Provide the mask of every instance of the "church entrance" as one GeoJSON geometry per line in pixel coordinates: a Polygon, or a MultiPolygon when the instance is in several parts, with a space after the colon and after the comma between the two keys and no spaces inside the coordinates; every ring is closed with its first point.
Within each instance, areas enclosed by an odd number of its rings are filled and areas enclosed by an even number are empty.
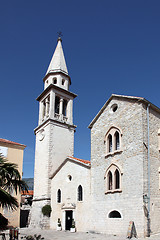
{"type": "Polygon", "coordinates": [[[72,210],[70,211],[65,211],[66,213],[66,217],[65,220],[66,218],[65,225],[65,230],[70,230],[70,229],[72,225],[73,211],[72,210]]]}

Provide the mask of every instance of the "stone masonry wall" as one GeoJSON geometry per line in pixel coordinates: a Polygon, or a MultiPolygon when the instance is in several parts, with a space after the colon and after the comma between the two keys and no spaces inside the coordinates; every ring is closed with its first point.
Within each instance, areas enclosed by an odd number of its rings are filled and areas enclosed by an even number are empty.
{"type": "Polygon", "coordinates": [[[150,140],[150,210],[151,234],[154,234],[160,232],[160,224],[159,226],[160,218],[160,198],[159,179],[159,175],[160,159],[160,155],[158,145],[158,130],[160,127],[160,113],[154,110],[150,106],[149,110],[149,114],[150,140]]]}
{"type": "Polygon", "coordinates": [[[143,135],[142,112],[142,108],[141,103],[132,100],[128,100],[117,98],[111,99],[111,101],[95,123],[91,131],[91,161],[92,165],[91,172],[91,184],[92,206],[93,221],[90,230],[112,234],[126,235],[128,227],[129,221],[134,221],[138,235],[139,236],[144,235],[144,224],[143,197],[143,135]],[[112,163],[116,164],[121,170],[121,186],[122,192],[110,193],[105,194],[105,181],[104,177],[107,169],[112,163]],[[122,152],[116,153],[112,155],[106,156],[106,145],[104,142],[105,135],[111,126],[115,126],[122,130],[122,141],[121,148],[122,152]],[[112,210],[118,210],[123,218],[109,218],[108,215],[112,210]],[[118,104],[118,109],[114,113],[111,108],[113,104],[118,104]]]}

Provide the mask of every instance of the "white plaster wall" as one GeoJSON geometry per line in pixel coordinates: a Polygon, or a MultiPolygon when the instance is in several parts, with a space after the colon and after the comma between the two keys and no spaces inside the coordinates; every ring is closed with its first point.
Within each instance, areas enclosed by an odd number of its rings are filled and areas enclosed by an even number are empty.
{"type": "Polygon", "coordinates": [[[56,229],[57,223],[57,219],[60,218],[62,222],[62,226],[64,231],[65,229],[65,210],[67,209],[62,209],[63,204],[64,205],[71,204],[75,204],[75,209],[71,209],[74,213],[74,218],[76,223],[76,227],[77,231],[87,231],[89,228],[89,222],[91,217],[90,212],[90,169],[70,161],[67,161],[66,163],[54,177],[52,180],[51,185],[51,196],[52,213],[50,222],[51,228],[56,229]],[[83,201],[78,203],[77,198],[77,189],[80,184],[83,188],[83,201]],[[57,203],[57,193],[58,189],[60,189],[62,194],[62,201],[61,203],[57,203]],[[68,182],[68,175],[72,175],[72,180],[68,182]]]}
{"type": "MultiPolygon", "coordinates": [[[[73,157],[74,139],[74,129],[70,128],[66,125],[62,125],[57,122],[57,126],[53,121],[48,121],[45,125],[40,127],[37,131],[36,138],[35,164],[34,179],[34,197],[35,201],[32,207],[31,220],[31,226],[38,226],[42,225],[44,218],[42,219],[41,209],[47,202],[51,202],[49,200],[51,196],[51,181],[49,178],[61,164],[65,160],[68,155],[73,157]],[[41,133],[43,130],[43,138],[41,133]]],[[[45,218],[45,224],[48,226],[45,218]]]]}
{"type": "Polygon", "coordinates": [[[55,125],[53,122],[48,122],[47,124],[43,126],[37,131],[36,138],[35,164],[34,185],[34,197],[50,197],[50,182],[49,178],[65,159],[68,156],[73,156],[74,140],[74,130],[69,128],[66,126],[55,125]],[[44,137],[41,141],[41,133],[42,129],[44,137]]]}
{"type": "Polygon", "coordinates": [[[58,125],[52,124],[50,126],[50,133],[49,150],[49,157],[51,164],[49,175],[50,177],[54,172],[67,157],[68,156],[73,156],[74,148],[74,130],[73,128],[69,128],[65,125],[61,125],[57,124],[58,125]]]}
{"type": "Polygon", "coordinates": [[[45,89],[51,84],[53,84],[59,87],[66,90],[69,90],[69,77],[68,77],[65,75],[58,73],[57,74],[51,75],[50,75],[45,79],[44,88],[45,89]],[[66,80],[65,81],[65,83],[66,84],[62,85],[62,79],[66,80]],[[55,84],[54,84],[54,80],[55,78],[57,79],[57,83],[55,84]]]}

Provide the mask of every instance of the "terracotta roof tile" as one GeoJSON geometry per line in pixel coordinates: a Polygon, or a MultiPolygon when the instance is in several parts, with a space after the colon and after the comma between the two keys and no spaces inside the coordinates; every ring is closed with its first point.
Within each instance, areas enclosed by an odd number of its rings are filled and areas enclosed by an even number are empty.
{"type": "Polygon", "coordinates": [[[33,190],[27,190],[29,191],[24,190],[26,191],[21,191],[21,195],[33,195],[33,190]]]}
{"type": "Polygon", "coordinates": [[[0,143],[5,143],[12,144],[25,147],[27,146],[19,143],[18,143],[5,139],[0,138],[0,143]]]}
{"type": "Polygon", "coordinates": [[[90,161],[77,158],[69,156],[69,158],[74,159],[72,160],[76,160],[82,162],[86,164],[91,164],[91,162],[90,161]]]}

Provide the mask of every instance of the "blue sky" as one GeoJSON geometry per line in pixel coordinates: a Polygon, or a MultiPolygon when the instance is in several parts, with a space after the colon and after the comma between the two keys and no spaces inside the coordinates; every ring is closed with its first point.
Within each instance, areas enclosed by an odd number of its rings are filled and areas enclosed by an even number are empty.
{"type": "Polygon", "coordinates": [[[43,78],[45,74],[57,43],[57,31],[63,31],[62,43],[65,55],[67,65],[72,82],[70,90],[78,95],[74,103],[74,122],[77,126],[77,130],[75,134],[75,157],[90,159],[90,131],[87,127],[97,113],[112,93],[144,97],[159,107],[160,107],[160,30],[160,0],[155,0],[151,1],[145,0],[91,0],[82,1],[68,0],[55,1],[53,0],[32,0],[25,1],[21,0],[9,1],[1,1],[0,14],[0,81],[1,85],[0,104],[1,108],[0,129],[0,137],[28,145],[24,154],[24,177],[33,177],[34,165],[34,157],[35,137],[33,129],[37,126],[38,118],[38,103],[35,98],[43,91],[43,78]]]}

